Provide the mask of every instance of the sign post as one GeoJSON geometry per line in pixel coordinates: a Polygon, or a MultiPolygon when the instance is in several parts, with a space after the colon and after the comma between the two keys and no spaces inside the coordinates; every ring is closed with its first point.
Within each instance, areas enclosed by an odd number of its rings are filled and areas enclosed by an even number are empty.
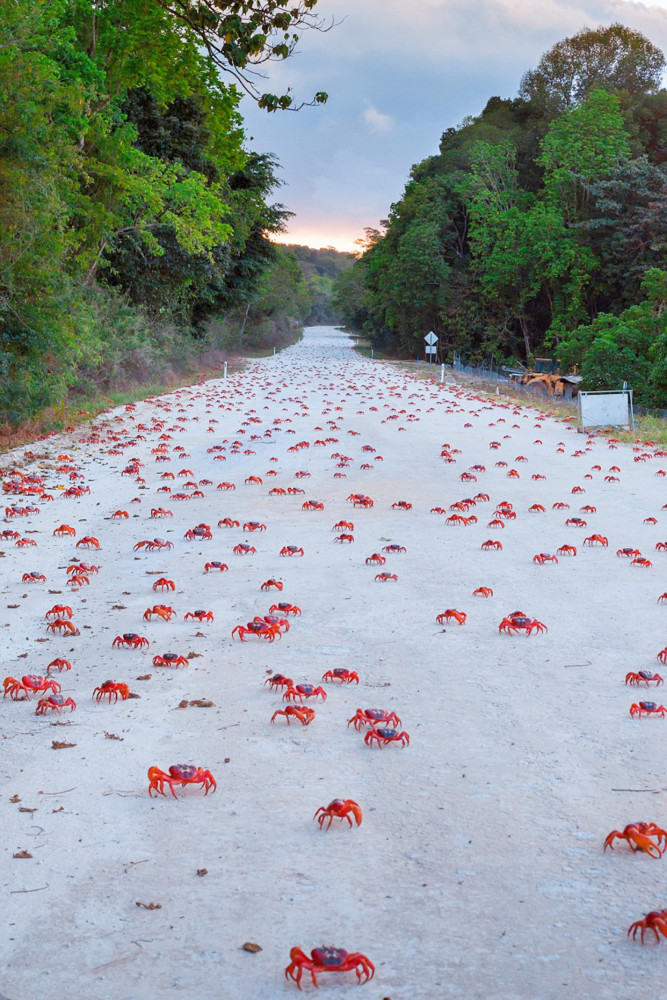
{"type": "Polygon", "coordinates": [[[437,350],[438,338],[433,331],[430,331],[424,338],[426,344],[425,351],[426,355],[429,357],[429,361],[432,363],[434,354],[436,356],[437,350]]]}

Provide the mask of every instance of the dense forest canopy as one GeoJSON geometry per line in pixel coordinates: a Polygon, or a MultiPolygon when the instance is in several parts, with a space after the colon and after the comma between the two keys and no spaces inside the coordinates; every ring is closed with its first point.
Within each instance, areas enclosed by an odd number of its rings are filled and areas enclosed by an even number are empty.
{"type": "Polygon", "coordinates": [[[376,347],[410,358],[421,354],[424,334],[432,329],[438,336],[443,360],[458,351],[471,361],[529,361],[535,355],[554,354],[566,365],[580,365],[587,389],[618,388],[627,379],[640,403],[667,407],[667,91],[661,88],[665,57],[646,37],[619,24],[586,30],[556,44],[523,79],[516,99],[491,98],[481,114],[443,132],[438,153],[413,167],[401,199],[391,209],[380,230],[367,229],[364,254],[337,279],[333,298],[347,325],[368,331],[376,347]]]}
{"type": "MultiPolygon", "coordinates": [[[[289,337],[312,308],[308,289],[297,263],[268,239],[281,232],[290,213],[270,200],[279,183],[273,155],[247,150],[239,104],[242,88],[269,111],[296,107],[290,94],[260,93],[255,68],[263,61],[288,58],[303,29],[327,30],[315,11],[317,0],[201,0],[5,0],[0,7],[0,418],[15,421],[66,398],[69,390],[109,389],[125,381],[164,377],[172,367],[186,364],[197,346],[243,346],[248,342],[276,343],[289,337]]],[[[321,92],[305,103],[325,101],[321,92]]]]}

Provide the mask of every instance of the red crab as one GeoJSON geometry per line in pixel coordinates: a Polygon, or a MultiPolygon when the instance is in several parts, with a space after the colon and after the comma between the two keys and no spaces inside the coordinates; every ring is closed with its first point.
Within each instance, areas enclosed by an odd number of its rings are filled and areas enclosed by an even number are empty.
{"type": "Polygon", "coordinates": [[[285,977],[294,981],[299,989],[304,970],[310,972],[313,984],[317,987],[317,976],[325,972],[342,972],[355,971],[359,983],[368,981],[373,978],[375,970],[374,966],[366,956],[359,952],[349,953],[345,950],[329,946],[321,946],[312,950],[310,959],[300,947],[293,947],[290,951],[290,963],[285,970],[285,977]]]}
{"type": "Polygon", "coordinates": [[[502,550],[502,543],[497,540],[490,539],[482,543],[481,548],[482,550],[486,550],[493,549],[497,551],[502,550]]]}
{"type": "Polygon", "coordinates": [[[613,842],[616,838],[625,840],[634,852],[642,851],[657,859],[661,857],[667,847],[667,832],[654,823],[634,822],[626,826],[622,832],[615,830],[611,831],[605,840],[604,851],[608,847],[613,850],[613,842]],[[656,844],[650,838],[656,838],[656,844]]]}
{"type": "Polygon", "coordinates": [[[298,606],[283,602],[273,604],[269,609],[269,614],[278,611],[284,614],[290,614],[294,616],[301,615],[301,610],[298,606]]]}
{"type": "Polygon", "coordinates": [[[314,500],[310,500],[302,503],[302,510],[318,511],[325,510],[324,505],[322,502],[314,500]]]}
{"type": "Polygon", "coordinates": [[[85,536],[79,540],[76,544],[76,548],[100,549],[100,544],[98,539],[92,536],[85,536]]]}
{"type": "Polygon", "coordinates": [[[276,710],[273,714],[270,720],[272,724],[277,716],[284,716],[288,724],[290,724],[291,719],[295,718],[304,726],[308,726],[314,719],[316,715],[315,710],[302,706],[294,706],[290,705],[283,710],[276,710]]]}
{"type": "Polygon", "coordinates": [[[575,546],[569,545],[564,545],[557,549],[557,554],[560,556],[571,556],[573,557],[577,555],[577,550],[575,546]]]}
{"type": "Polygon", "coordinates": [[[69,619],[73,618],[73,613],[71,607],[58,604],[53,606],[50,610],[46,612],[45,616],[47,619],[52,618],[65,617],[69,619]]]}
{"type": "Polygon", "coordinates": [[[650,682],[655,682],[657,687],[658,686],[663,683],[663,678],[657,673],[654,674],[648,671],[643,670],[636,672],[629,672],[626,676],[624,683],[637,686],[645,683],[648,688],[650,682]]]}
{"type": "Polygon", "coordinates": [[[369,557],[367,557],[365,561],[366,565],[384,565],[387,559],[378,553],[374,553],[369,557]]]}
{"type": "Polygon", "coordinates": [[[53,694],[58,694],[61,689],[61,685],[57,682],[49,678],[38,675],[24,675],[20,682],[15,678],[9,676],[5,678],[3,683],[4,691],[3,697],[9,695],[12,700],[24,700],[28,698],[30,693],[44,693],[50,690],[53,694]],[[25,695],[25,699],[21,697],[18,695],[25,695]]]}
{"type": "Polygon", "coordinates": [[[133,633],[124,633],[126,634],[116,636],[116,637],[111,645],[115,648],[122,646],[126,648],[138,649],[150,646],[146,638],[133,633]]]}
{"type": "Polygon", "coordinates": [[[468,615],[464,612],[459,611],[455,609],[449,609],[436,616],[436,622],[441,625],[456,619],[459,626],[465,624],[468,615]]]}
{"type": "MultiPolygon", "coordinates": [[[[303,556],[304,552],[303,548],[293,545],[289,545],[283,547],[280,551],[280,556],[289,556],[289,557],[297,555],[303,556]]],[[[342,538],[346,536],[340,536],[342,538]]]]}
{"type": "Polygon", "coordinates": [[[67,659],[61,658],[56,658],[48,664],[46,670],[48,674],[52,668],[58,669],[61,673],[63,669],[67,670],[71,670],[71,663],[67,659]]]}
{"type": "Polygon", "coordinates": [[[256,531],[266,531],[266,525],[262,523],[255,521],[249,521],[244,523],[243,527],[243,531],[253,532],[256,531]]]}
{"type": "Polygon", "coordinates": [[[357,672],[353,670],[351,671],[345,668],[334,668],[325,672],[322,677],[322,681],[327,682],[332,682],[339,681],[341,684],[346,683],[359,683],[359,677],[357,672]]]}
{"type": "Polygon", "coordinates": [[[240,527],[240,522],[232,519],[228,517],[226,517],[218,521],[217,526],[227,528],[235,528],[240,527]]]}
{"type": "Polygon", "coordinates": [[[281,634],[279,626],[267,622],[262,619],[256,620],[246,623],[246,626],[238,625],[233,629],[231,635],[233,639],[238,632],[239,641],[245,641],[245,635],[251,635],[266,639],[270,642],[274,641],[276,637],[280,638],[281,634]]]}
{"type": "Polygon", "coordinates": [[[275,674],[264,682],[270,685],[272,692],[277,688],[283,687],[288,688],[293,687],[293,680],[281,674],[275,674]]]}
{"type": "Polygon", "coordinates": [[[170,541],[158,538],[151,540],[144,540],[139,542],[135,545],[133,550],[136,551],[145,547],[148,551],[157,551],[165,549],[169,550],[173,548],[173,543],[170,541]]]}
{"type": "Polygon", "coordinates": [[[79,635],[79,632],[71,621],[62,618],[58,618],[47,625],[47,631],[64,633],[66,635],[79,635]]]}
{"type": "Polygon", "coordinates": [[[342,533],[334,539],[334,541],[342,544],[347,543],[349,544],[354,542],[354,535],[345,533],[342,533]]]}
{"type": "Polygon", "coordinates": [[[529,512],[545,512],[545,507],[539,504],[534,504],[529,508],[529,512]]]}
{"type": "Polygon", "coordinates": [[[409,745],[410,740],[409,735],[405,732],[390,728],[371,728],[364,737],[364,741],[369,747],[375,744],[380,748],[389,743],[398,742],[403,747],[409,745]]]}
{"type": "Polygon", "coordinates": [[[642,701],[641,702],[632,704],[630,708],[630,714],[633,718],[636,716],[640,718],[644,715],[660,715],[663,719],[667,713],[667,708],[654,702],[642,701]]]}
{"type": "Polygon", "coordinates": [[[408,510],[412,509],[412,504],[404,500],[400,500],[395,502],[391,505],[392,509],[397,509],[408,510]]]}
{"type": "Polygon", "coordinates": [[[327,697],[326,691],[320,686],[316,686],[309,684],[297,684],[286,689],[283,694],[283,700],[294,701],[298,699],[302,702],[304,699],[320,697],[324,702],[327,697]]]}
{"type": "Polygon", "coordinates": [[[509,615],[502,620],[499,626],[499,632],[507,634],[512,634],[519,631],[524,631],[526,635],[531,635],[534,630],[540,633],[548,630],[546,626],[537,620],[527,617],[523,612],[517,611],[509,615]]]}
{"type": "Polygon", "coordinates": [[[374,726],[380,723],[387,723],[393,726],[400,726],[401,720],[394,711],[390,712],[380,709],[364,709],[358,708],[354,716],[348,720],[347,725],[353,724],[354,728],[359,732],[366,726],[374,726]]]}
{"type": "Polygon", "coordinates": [[[532,561],[537,564],[542,565],[546,564],[547,562],[558,563],[558,558],[554,555],[545,553],[541,553],[534,556],[532,561]]]}
{"type": "Polygon", "coordinates": [[[22,574],[22,582],[27,583],[46,582],[47,577],[43,574],[36,571],[33,571],[22,574]]]}
{"type": "Polygon", "coordinates": [[[638,932],[641,928],[641,943],[644,944],[644,935],[647,930],[653,930],[658,943],[660,940],[660,934],[667,938],[667,910],[662,911],[652,911],[646,915],[646,917],[633,923],[627,931],[629,937],[631,933],[634,941],[638,932]]]}
{"type": "Polygon", "coordinates": [[[185,532],[184,537],[187,540],[205,540],[212,539],[211,527],[202,523],[185,532]]]}
{"type": "Polygon", "coordinates": [[[204,786],[206,796],[210,789],[217,790],[217,784],[210,770],[195,765],[171,765],[168,774],[155,765],[148,769],[149,787],[149,796],[152,796],[153,790],[157,794],[165,794],[165,785],[169,785],[172,795],[176,798],[174,787],[180,785],[184,787],[189,784],[199,784],[204,786]]]}
{"type": "Polygon", "coordinates": [[[53,536],[57,537],[61,537],[65,536],[74,537],[76,536],[76,530],[72,527],[66,524],[62,524],[53,531],[53,536]]]}
{"type": "Polygon", "coordinates": [[[205,622],[210,623],[214,621],[214,616],[212,611],[196,610],[191,612],[187,612],[184,616],[184,621],[195,619],[201,623],[205,622]]]}
{"type": "Polygon", "coordinates": [[[211,570],[217,570],[223,572],[228,571],[229,568],[228,565],[220,561],[214,560],[206,563],[203,570],[207,573],[211,570]]]}
{"type": "Polygon", "coordinates": [[[160,590],[164,590],[175,591],[175,582],[163,576],[153,583],[152,588],[155,591],[160,590]]]}
{"type": "Polygon", "coordinates": [[[584,539],[584,545],[590,546],[599,545],[602,547],[608,547],[608,538],[599,534],[594,534],[584,539]]]}
{"type": "Polygon", "coordinates": [[[47,710],[53,710],[59,715],[61,711],[64,707],[69,707],[72,712],[76,707],[75,701],[70,697],[66,698],[61,694],[52,694],[47,697],[40,699],[37,705],[35,714],[40,715],[46,714],[47,710]]]}
{"type": "Polygon", "coordinates": [[[146,610],[143,616],[144,620],[149,621],[151,620],[153,615],[157,616],[162,620],[167,622],[171,620],[176,614],[175,610],[169,606],[158,604],[146,610]]]}
{"type": "Polygon", "coordinates": [[[188,659],[184,656],[171,652],[167,652],[163,654],[154,656],[153,661],[153,665],[157,667],[172,667],[177,668],[180,666],[188,667],[189,663],[188,659]]]}
{"type": "Polygon", "coordinates": [[[244,482],[247,484],[254,484],[261,485],[263,480],[259,477],[254,475],[246,478],[244,482]]]}
{"type": "Polygon", "coordinates": [[[333,526],[332,531],[354,531],[354,523],[347,521],[339,521],[333,526]]]}
{"type": "Polygon", "coordinates": [[[572,526],[580,528],[583,528],[587,526],[587,522],[581,518],[575,517],[571,517],[566,520],[565,525],[568,526],[572,526]]]}
{"type": "Polygon", "coordinates": [[[473,596],[476,596],[485,598],[489,598],[493,596],[493,592],[492,588],[488,587],[480,587],[473,591],[473,596]]]}
{"type": "Polygon", "coordinates": [[[406,547],[393,543],[383,547],[382,551],[388,553],[393,554],[406,553],[406,547]]]}
{"type": "Polygon", "coordinates": [[[272,578],[266,581],[262,584],[260,589],[263,591],[266,591],[272,588],[282,591],[284,586],[283,582],[276,580],[272,578]]]}
{"type": "Polygon", "coordinates": [[[241,555],[256,554],[256,548],[246,543],[240,543],[233,547],[233,553],[237,555],[241,555]]]}
{"type": "Polygon", "coordinates": [[[153,519],[158,519],[166,517],[172,517],[173,515],[171,511],[167,509],[161,508],[152,508],[150,516],[153,519]]]}
{"type": "Polygon", "coordinates": [[[652,562],[644,557],[638,556],[631,560],[631,565],[635,565],[639,566],[643,568],[648,568],[652,567],[652,562]]]}
{"type": "Polygon", "coordinates": [[[397,574],[387,573],[389,572],[384,572],[376,575],[374,580],[381,582],[385,582],[392,581],[397,582],[398,578],[397,574]]]}
{"type": "Polygon", "coordinates": [[[345,800],[339,799],[335,799],[326,807],[319,807],[314,815],[313,819],[317,819],[321,829],[328,830],[334,818],[346,819],[351,827],[354,825],[351,818],[350,813],[354,816],[357,826],[360,826],[362,821],[362,813],[361,809],[357,803],[350,799],[345,800]],[[328,823],[326,829],[323,824],[328,818],[328,823]]]}
{"type": "Polygon", "coordinates": [[[102,698],[108,698],[109,703],[117,701],[119,697],[123,700],[127,700],[130,695],[130,690],[127,684],[120,682],[115,682],[112,680],[108,680],[98,687],[94,689],[92,697],[99,703],[102,698]]]}

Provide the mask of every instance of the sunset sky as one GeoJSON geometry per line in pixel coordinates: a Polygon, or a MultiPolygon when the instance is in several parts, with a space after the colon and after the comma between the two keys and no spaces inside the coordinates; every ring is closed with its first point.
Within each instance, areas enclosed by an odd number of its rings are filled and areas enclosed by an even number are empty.
{"type": "Polygon", "coordinates": [[[330,94],[326,106],[270,115],[258,110],[247,98],[242,103],[250,148],[277,154],[284,184],[275,197],[296,214],[283,241],[319,247],[331,245],[343,250],[353,250],[365,227],[375,227],[401,195],[412,164],[437,152],[442,131],[481,111],[490,96],[515,97],[522,76],[555,42],[583,28],[619,22],[642,32],[667,53],[667,0],[433,0],[319,0],[317,11],[340,22],[327,33],[304,33],[295,56],[271,68],[260,89],[281,92],[289,86],[295,99],[308,99],[319,89],[330,94]]]}

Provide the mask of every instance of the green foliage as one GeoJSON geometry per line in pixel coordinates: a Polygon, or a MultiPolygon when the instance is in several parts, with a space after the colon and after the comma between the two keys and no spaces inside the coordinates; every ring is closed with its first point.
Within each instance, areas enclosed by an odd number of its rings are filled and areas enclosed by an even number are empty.
{"type": "Polygon", "coordinates": [[[262,283],[277,257],[268,235],[280,232],[289,213],[267,201],[277,183],[274,157],[246,151],[237,90],[220,82],[219,58],[242,80],[244,71],[267,58],[286,58],[302,28],[322,26],[312,11],[318,0],[302,0],[289,6],[279,0],[206,6],[146,0],[7,0],[0,11],[0,408],[11,421],[63,400],[71,386],[114,378],[156,378],[161,365],[187,367],[187,356],[206,343],[206,321],[226,310],[247,309],[268,293],[262,283]],[[205,48],[219,28],[217,57],[205,48]],[[156,344],[157,330],[162,331],[165,347],[156,344]],[[135,360],[123,371],[123,358],[135,360]]]}
{"type": "Polygon", "coordinates": [[[491,98],[481,114],[442,134],[439,152],[413,167],[401,199],[392,206],[385,231],[371,234],[366,250],[350,271],[337,279],[334,296],[346,323],[368,333],[375,345],[404,356],[414,356],[415,339],[431,328],[437,333],[444,358],[457,351],[472,360],[492,358],[499,362],[551,353],[582,367],[587,386],[634,380],[640,399],[662,400],[667,394],[667,343],[649,277],[667,271],[667,91],[657,92],[664,58],[644,36],[618,25],[568,38],[544,56],[537,70],[525,77],[519,99],[491,98]]]}

